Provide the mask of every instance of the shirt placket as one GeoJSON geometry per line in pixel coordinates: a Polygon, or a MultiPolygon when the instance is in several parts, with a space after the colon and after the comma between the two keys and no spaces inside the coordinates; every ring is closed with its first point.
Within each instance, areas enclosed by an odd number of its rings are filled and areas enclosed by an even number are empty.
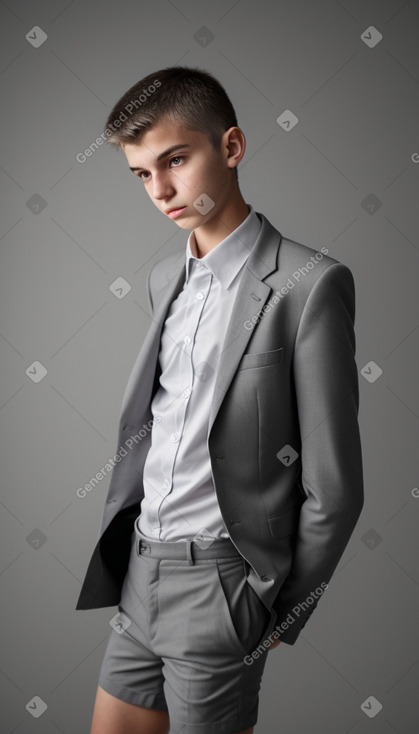
{"type": "Polygon", "coordinates": [[[160,539],[161,527],[161,512],[165,501],[173,491],[173,481],[176,459],[184,431],[187,410],[193,387],[194,375],[194,347],[203,311],[210,292],[212,275],[208,268],[198,261],[194,260],[194,264],[186,288],[188,292],[189,310],[187,322],[181,325],[182,333],[177,330],[175,334],[168,334],[176,343],[175,358],[173,366],[174,374],[178,375],[179,394],[172,402],[165,416],[165,424],[171,428],[170,432],[166,430],[163,454],[161,463],[162,473],[162,485],[159,491],[159,501],[155,503],[152,521],[152,531],[154,536],[160,539]]]}

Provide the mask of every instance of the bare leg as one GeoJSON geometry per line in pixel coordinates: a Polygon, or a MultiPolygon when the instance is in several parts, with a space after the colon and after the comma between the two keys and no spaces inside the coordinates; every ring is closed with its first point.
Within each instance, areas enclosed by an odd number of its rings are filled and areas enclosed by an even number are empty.
{"type": "MultiPolygon", "coordinates": [[[[155,709],[150,709],[125,702],[109,694],[99,686],[97,692],[90,734],[140,734],[168,734],[170,726],[168,712],[155,709]]],[[[251,734],[252,730],[245,731],[251,734]]]]}

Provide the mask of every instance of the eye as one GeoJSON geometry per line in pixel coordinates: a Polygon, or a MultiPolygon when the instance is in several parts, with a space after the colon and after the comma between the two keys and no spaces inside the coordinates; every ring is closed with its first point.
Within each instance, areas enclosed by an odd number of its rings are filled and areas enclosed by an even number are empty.
{"type": "MultiPolygon", "coordinates": [[[[173,163],[175,161],[182,161],[186,158],[183,156],[176,156],[170,160],[170,163],[173,163]]],[[[175,167],[177,167],[176,164],[175,167]]]]}
{"type": "MultiPolygon", "coordinates": [[[[174,163],[174,167],[178,167],[186,158],[185,156],[176,156],[172,158],[171,158],[169,162],[169,164],[171,164],[176,161],[180,162],[178,164],[174,163]]],[[[144,183],[148,181],[150,176],[149,172],[145,171],[141,171],[137,174],[137,177],[141,179],[144,183]]]]}

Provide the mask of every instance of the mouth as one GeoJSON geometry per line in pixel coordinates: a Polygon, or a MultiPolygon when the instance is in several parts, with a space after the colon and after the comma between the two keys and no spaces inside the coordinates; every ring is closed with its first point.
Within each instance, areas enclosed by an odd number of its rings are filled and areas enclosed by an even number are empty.
{"type": "Polygon", "coordinates": [[[186,205],[185,207],[175,208],[170,209],[166,212],[167,216],[173,219],[177,217],[181,214],[183,213],[186,208],[186,205]]]}

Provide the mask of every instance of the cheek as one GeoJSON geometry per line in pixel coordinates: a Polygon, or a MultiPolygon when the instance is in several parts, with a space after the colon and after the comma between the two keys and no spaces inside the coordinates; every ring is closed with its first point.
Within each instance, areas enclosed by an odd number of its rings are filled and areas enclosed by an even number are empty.
{"type": "MultiPolygon", "coordinates": [[[[190,183],[196,195],[204,192],[211,196],[211,190],[214,194],[217,190],[218,177],[216,168],[207,161],[201,161],[194,170],[193,174],[190,178],[190,183]]],[[[214,199],[214,196],[210,197],[214,199]]]]}
{"type": "Polygon", "coordinates": [[[209,169],[201,176],[200,181],[200,192],[204,193],[205,192],[212,200],[216,201],[217,196],[219,193],[219,178],[216,171],[209,169]]]}
{"type": "Polygon", "coordinates": [[[182,177],[182,183],[179,185],[182,189],[182,194],[185,194],[190,202],[191,203],[198,197],[203,193],[209,194],[207,182],[207,179],[201,175],[198,176],[190,175],[182,177]]]}
{"type": "Polygon", "coordinates": [[[179,171],[173,181],[173,185],[183,194],[193,194],[195,190],[195,179],[193,171],[179,170],[179,171]]]}

